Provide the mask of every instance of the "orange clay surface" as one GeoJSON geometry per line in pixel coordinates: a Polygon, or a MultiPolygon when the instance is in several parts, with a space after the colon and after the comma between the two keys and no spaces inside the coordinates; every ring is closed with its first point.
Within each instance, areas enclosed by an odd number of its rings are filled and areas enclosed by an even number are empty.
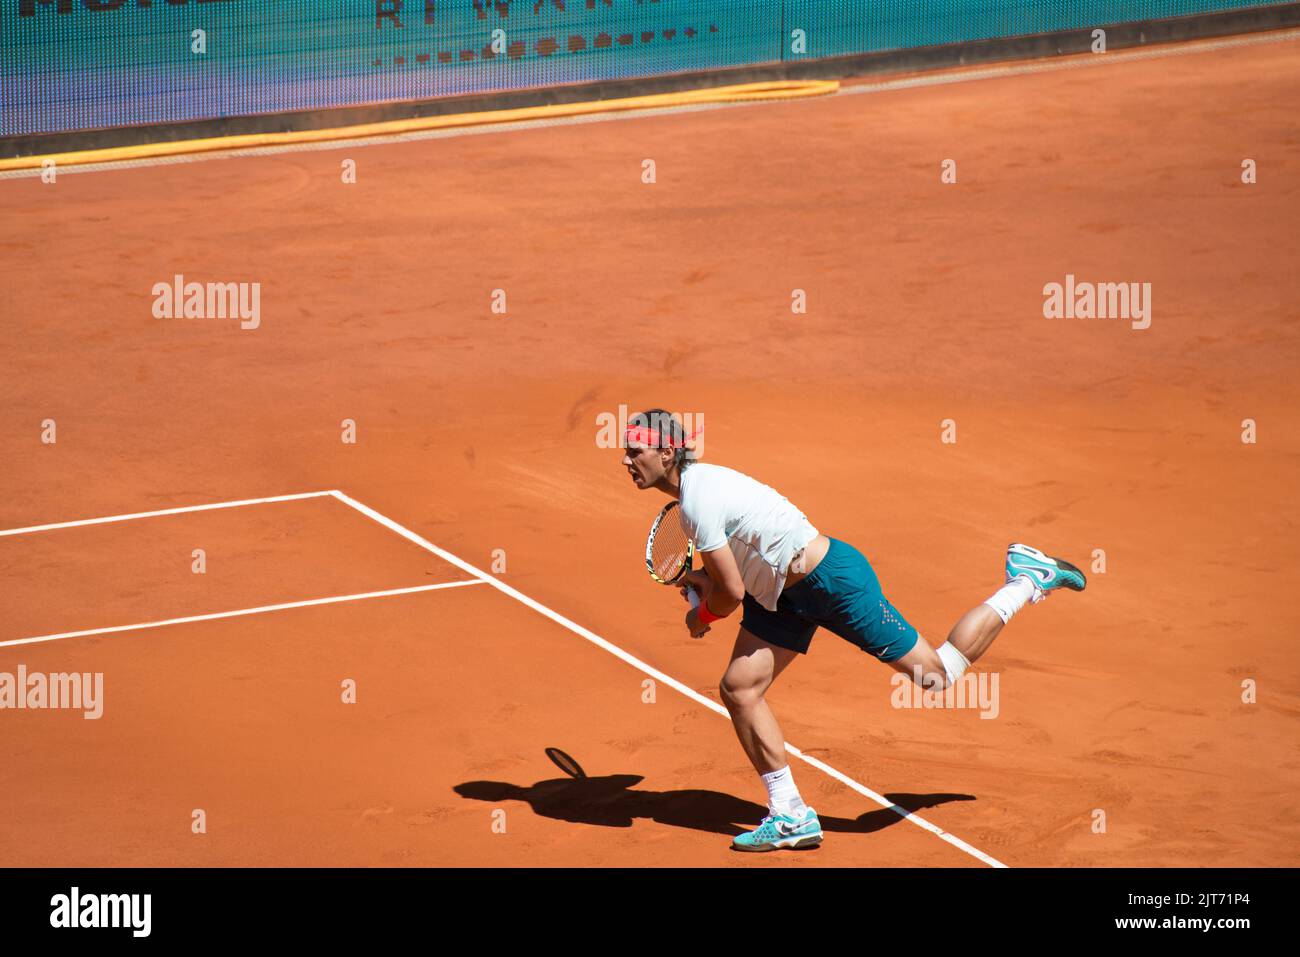
{"type": "MultiPolygon", "coordinates": [[[[1300,43],[1287,43],[901,91],[383,145],[0,181],[3,366],[0,388],[0,529],[336,487],[486,571],[503,549],[505,582],[715,700],[737,620],[690,640],[677,595],[653,585],[640,564],[645,531],[664,497],[635,491],[613,450],[596,447],[596,415],[655,404],[706,416],[704,457],[774,484],[820,527],[866,552],[894,603],[937,646],[954,620],[1000,585],[1005,544],[1023,539],[1089,569],[1104,549],[1106,573],[1017,617],[976,668],[1000,677],[1000,714],[891,708],[891,671],[825,631],[769,694],[788,741],[1005,863],[1015,865],[1296,865],[1300,828],[1300,603],[1296,596],[1300,392],[1295,239],[1300,213],[1300,43]],[[262,327],[152,318],[150,287],[179,273],[189,279],[262,283],[262,327]],[[1152,282],[1153,324],[1043,318],[1041,288],[1070,272],[1081,280],[1152,282]],[[806,290],[808,314],[790,314],[791,289],[806,290]],[[1243,158],[1258,163],[1257,185],[1239,182],[1243,158]],[[357,160],[357,184],[340,183],[342,160],[357,160]],[[939,183],[946,158],[958,162],[958,184],[939,183]],[[496,288],[507,291],[508,315],[488,310],[496,288]],[[642,159],[657,161],[657,184],[640,182],[642,159]],[[57,444],[40,443],[42,420],[57,421],[57,444]],[[357,422],[357,444],[339,441],[343,419],[357,422]],[[1244,418],[1257,420],[1258,443],[1242,444],[1244,418]],[[942,420],[956,421],[957,444],[940,442],[942,420]]],[[[795,779],[826,825],[827,841],[813,853],[748,856],[728,851],[729,837],[761,817],[764,794],[724,718],[661,684],[648,703],[643,673],[487,584],[0,649],[0,670],[104,672],[104,713],[0,710],[0,865],[464,865],[983,866],[979,861],[796,759],[795,779]],[[571,780],[545,756],[548,747],[571,754],[588,776],[571,780]],[[206,812],[207,834],[190,833],[193,810],[206,812]]],[[[330,497],[0,538],[0,641],[472,577],[330,497]],[[193,549],[206,550],[207,574],[191,573],[193,549]]]]}

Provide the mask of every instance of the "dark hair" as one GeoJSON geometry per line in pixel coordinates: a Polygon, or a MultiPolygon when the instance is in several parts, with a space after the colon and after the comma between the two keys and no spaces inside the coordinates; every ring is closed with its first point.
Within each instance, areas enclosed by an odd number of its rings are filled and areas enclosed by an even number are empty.
{"type": "Polygon", "coordinates": [[[656,448],[674,448],[674,463],[681,472],[695,461],[695,450],[681,447],[688,437],[680,421],[665,409],[654,408],[630,416],[627,423],[630,428],[646,427],[660,433],[660,442],[656,448]]]}

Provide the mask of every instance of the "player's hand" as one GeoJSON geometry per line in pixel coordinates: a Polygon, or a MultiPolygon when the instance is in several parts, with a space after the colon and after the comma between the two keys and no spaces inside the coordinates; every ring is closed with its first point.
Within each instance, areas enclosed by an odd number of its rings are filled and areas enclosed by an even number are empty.
{"type": "Polygon", "coordinates": [[[711,592],[713,584],[706,571],[701,569],[689,571],[684,577],[679,590],[684,600],[689,601],[689,589],[693,587],[701,602],[706,601],[711,592]]]}
{"type": "Polygon", "coordinates": [[[692,608],[686,615],[685,622],[688,630],[693,638],[700,638],[709,631],[711,626],[700,621],[698,608],[692,608]]]}

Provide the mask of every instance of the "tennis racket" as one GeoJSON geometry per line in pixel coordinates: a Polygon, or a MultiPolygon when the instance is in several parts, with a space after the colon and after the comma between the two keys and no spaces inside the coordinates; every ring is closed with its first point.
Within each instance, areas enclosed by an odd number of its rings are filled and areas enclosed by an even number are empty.
{"type": "MultiPolygon", "coordinates": [[[[693,566],[694,544],[681,528],[680,515],[675,512],[680,503],[673,501],[665,506],[654,520],[647,539],[645,558],[647,568],[652,578],[659,583],[670,586],[680,584],[693,566]]],[[[693,609],[699,605],[700,597],[695,588],[687,585],[687,597],[693,609]]]]}

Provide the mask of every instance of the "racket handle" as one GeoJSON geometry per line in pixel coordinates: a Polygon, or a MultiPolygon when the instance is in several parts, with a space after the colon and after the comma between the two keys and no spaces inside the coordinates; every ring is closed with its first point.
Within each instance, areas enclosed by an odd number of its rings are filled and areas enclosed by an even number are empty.
{"type": "Polygon", "coordinates": [[[687,598],[693,610],[700,605],[700,597],[698,592],[695,588],[688,586],[687,589],[687,598]]]}

